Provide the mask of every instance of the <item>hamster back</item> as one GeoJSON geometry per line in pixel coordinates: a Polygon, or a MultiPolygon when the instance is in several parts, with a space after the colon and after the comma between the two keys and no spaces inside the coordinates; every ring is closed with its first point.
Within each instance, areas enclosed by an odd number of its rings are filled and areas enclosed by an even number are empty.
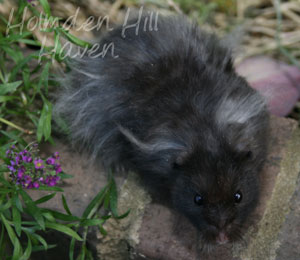
{"type": "Polygon", "coordinates": [[[245,80],[236,74],[232,65],[230,50],[215,36],[204,32],[195,25],[180,17],[164,17],[160,16],[157,21],[157,30],[145,30],[142,26],[138,29],[134,27],[125,29],[121,25],[105,35],[100,42],[100,46],[110,46],[112,51],[95,57],[85,57],[72,62],[72,71],[67,74],[63,84],[64,88],[56,105],[56,113],[65,119],[70,129],[73,143],[87,150],[93,160],[100,162],[106,167],[121,167],[138,172],[147,187],[166,192],[171,206],[189,219],[198,229],[203,241],[211,244],[231,242],[240,239],[246,222],[256,206],[259,195],[259,173],[265,160],[268,125],[268,115],[263,98],[254,90],[249,87],[245,80]]]}

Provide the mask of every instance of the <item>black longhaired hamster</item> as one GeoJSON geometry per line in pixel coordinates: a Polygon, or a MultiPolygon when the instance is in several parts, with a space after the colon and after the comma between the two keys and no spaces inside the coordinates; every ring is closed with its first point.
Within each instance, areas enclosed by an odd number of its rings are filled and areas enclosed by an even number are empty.
{"type": "MultiPolygon", "coordinates": [[[[259,192],[259,174],[266,156],[268,124],[268,114],[264,99],[248,85],[244,79],[236,74],[232,64],[231,51],[215,36],[204,32],[196,25],[181,17],[165,17],[159,16],[151,30],[141,26],[120,26],[107,33],[100,41],[100,46],[111,46],[104,55],[99,51],[97,57],[86,56],[73,62],[72,71],[67,74],[63,90],[56,106],[56,111],[69,125],[73,142],[88,150],[92,158],[107,167],[119,167],[137,172],[148,187],[165,192],[168,196],[170,205],[189,219],[198,230],[203,241],[210,244],[222,244],[239,240],[246,223],[258,202],[259,192]]],[[[146,16],[138,18],[140,23],[145,22],[146,16]]],[[[134,25],[133,19],[128,24],[134,25]]]]}

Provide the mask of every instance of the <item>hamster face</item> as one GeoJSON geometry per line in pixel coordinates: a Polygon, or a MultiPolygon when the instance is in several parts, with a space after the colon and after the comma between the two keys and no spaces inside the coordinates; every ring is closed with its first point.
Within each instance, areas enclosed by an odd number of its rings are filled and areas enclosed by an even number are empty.
{"type": "Polygon", "coordinates": [[[241,239],[245,224],[257,203],[259,190],[258,183],[257,169],[252,167],[255,162],[251,156],[251,152],[246,152],[232,154],[210,155],[195,152],[181,165],[174,166],[179,173],[172,190],[172,198],[173,206],[185,215],[197,228],[203,241],[210,244],[223,244],[233,242],[241,239]]]}

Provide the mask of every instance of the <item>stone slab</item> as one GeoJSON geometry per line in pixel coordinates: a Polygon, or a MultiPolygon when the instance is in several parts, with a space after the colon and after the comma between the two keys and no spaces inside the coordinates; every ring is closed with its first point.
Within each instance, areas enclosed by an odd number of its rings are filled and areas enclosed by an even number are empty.
{"type": "Polygon", "coordinates": [[[290,204],[290,213],[286,217],[285,223],[282,225],[277,242],[273,245],[277,248],[276,253],[276,257],[272,259],[281,260],[300,260],[300,177],[298,177],[297,187],[290,204]]]}

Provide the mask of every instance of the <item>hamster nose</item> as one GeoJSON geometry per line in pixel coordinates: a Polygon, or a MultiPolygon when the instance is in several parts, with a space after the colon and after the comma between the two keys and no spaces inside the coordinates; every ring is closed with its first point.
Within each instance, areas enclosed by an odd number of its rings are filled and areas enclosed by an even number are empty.
{"type": "Polygon", "coordinates": [[[216,242],[219,244],[225,244],[229,242],[229,239],[227,235],[224,231],[221,231],[218,235],[216,239],[216,242]]]}

